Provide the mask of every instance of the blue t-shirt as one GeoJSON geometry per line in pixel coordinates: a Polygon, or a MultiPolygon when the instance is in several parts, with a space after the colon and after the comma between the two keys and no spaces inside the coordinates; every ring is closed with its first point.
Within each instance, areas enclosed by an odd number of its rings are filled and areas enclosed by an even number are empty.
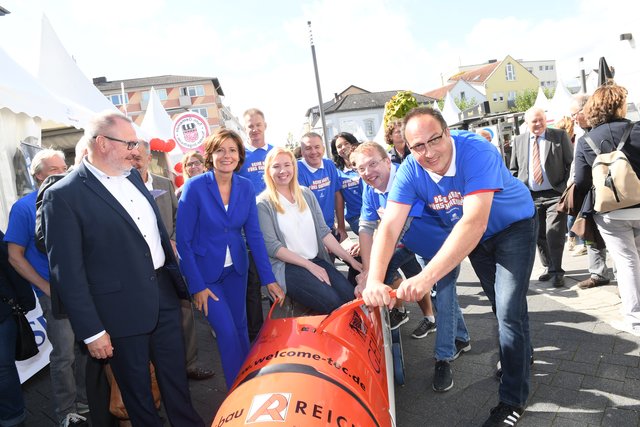
{"type": "MultiPolygon", "coordinates": [[[[36,190],[17,201],[12,207],[10,213],[8,227],[3,241],[16,244],[25,248],[24,256],[40,276],[49,282],[49,272],[48,259],[46,255],[38,250],[35,243],[36,204],[37,192],[36,190]]],[[[38,296],[44,294],[39,288],[32,284],[32,286],[38,296]]]]}
{"type": "Polygon", "coordinates": [[[510,174],[499,154],[491,144],[478,135],[465,131],[450,131],[454,144],[454,161],[448,172],[438,180],[426,171],[413,156],[409,156],[399,169],[388,199],[405,204],[413,204],[417,199],[426,202],[425,211],[436,214],[447,228],[451,229],[463,215],[462,207],[464,196],[479,192],[494,191],[487,228],[481,240],[485,240],[502,231],[515,222],[532,217],[535,209],[530,193],[524,184],[510,174]]]}
{"type": "Polygon", "coordinates": [[[298,160],[298,181],[300,185],[308,187],[315,195],[319,203],[325,222],[330,229],[334,229],[335,207],[335,192],[340,191],[340,181],[337,169],[332,161],[324,158],[322,158],[323,166],[313,172],[309,168],[302,160],[298,160]]]}
{"type": "Polygon", "coordinates": [[[350,169],[346,171],[338,171],[341,184],[341,190],[345,203],[345,218],[349,219],[359,216],[362,205],[363,183],[359,175],[356,171],[350,169]]]}
{"type": "Polygon", "coordinates": [[[264,163],[268,152],[274,147],[270,145],[266,145],[260,148],[253,148],[255,147],[245,145],[245,150],[246,154],[244,163],[238,174],[248,179],[252,182],[256,195],[260,194],[266,187],[264,180],[264,163]]]}
{"type": "MultiPolygon", "coordinates": [[[[438,216],[431,213],[426,209],[424,201],[417,199],[413,203],[409,215],[411,223],[402,238],[402,243],[412,251],[427,259],[431,259],[439,249],[451,230],[444,225],[438,216]]],[[[379,221],[381,218],[379,214],[379,208],[386,208],[389,192],[382,193],[376,190],[371,186],[366,183],[363,192],[363,204],[360,219],[368,221],[379,221]]],[[[391,188],[394,184],[399,164],[393,162],[391,165],[392,170],[387,188],[391,188]]]]}

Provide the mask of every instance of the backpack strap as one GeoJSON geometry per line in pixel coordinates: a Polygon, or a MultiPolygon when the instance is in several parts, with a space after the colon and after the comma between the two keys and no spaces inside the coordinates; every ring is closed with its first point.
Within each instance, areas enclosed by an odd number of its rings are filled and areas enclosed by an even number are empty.
{"type": "Polygon", "coordinates": [[[619,144],[618,145],[616,149],[618,151],[620,151],[628,139],[630,135],[632,129],[635,124],[636,123],[629,121],[631,122],[628,122],[627,126],[619,144]]]}
{"type": "Polygon", "coordinates": [[[601,150],[597,148],[596,144],[595,143],[589,135],[590,134],[585,134],[584,137],[585,140],[592,150],[596,155],[596,156],[601,154],[601,150]]]}

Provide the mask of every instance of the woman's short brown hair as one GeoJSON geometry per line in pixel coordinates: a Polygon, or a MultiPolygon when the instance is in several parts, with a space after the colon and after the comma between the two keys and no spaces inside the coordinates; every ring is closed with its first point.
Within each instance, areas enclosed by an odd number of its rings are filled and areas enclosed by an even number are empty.
{"type": "Polygon", "coordinates": [[[239,156],[239,160],[238,164],[234,170],[236,173],[240,170],[245,160],[246,154],[243,141],[239,134],[238,134],[232,130],[223,128],[219,128],[215,130],[213,134],[206,138],[204,142],[205,148],[204,154],[205,160],[205,168],[208,170],[213,170],[212,154],[220,147],[225,140],[230,139],[234,141],[237,147],[239,156]]]}

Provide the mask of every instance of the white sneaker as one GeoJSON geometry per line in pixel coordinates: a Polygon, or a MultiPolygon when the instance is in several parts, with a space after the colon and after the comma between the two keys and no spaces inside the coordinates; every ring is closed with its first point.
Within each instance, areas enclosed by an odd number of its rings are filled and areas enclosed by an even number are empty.
{"type": "Polygon", "coordinates": [[[88,426],[87,420],[88,419],[76,413],[68,413],[64,419],[60,422],[60,427],[81,426],[88,426]]]}

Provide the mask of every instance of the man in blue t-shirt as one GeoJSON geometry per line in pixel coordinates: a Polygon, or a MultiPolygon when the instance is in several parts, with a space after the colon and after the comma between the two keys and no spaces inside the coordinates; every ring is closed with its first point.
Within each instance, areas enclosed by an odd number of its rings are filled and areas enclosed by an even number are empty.
{"type": "MultiPolygon", "coordinates": [[[[266,187],[264,180],[264,162],[268,152],[274,147],[265,143],[265,132],[267,128],[263,112],[256,108],[251,108],[243,113],[245,131],[249,138],[249,143],[245,145],[245,160],[238,174],[249,179],[253,185],[257,197],[266,187]]],[[[263,324],[263,320],[261,284],[253,258],[249,250],[249,265],[246,302],[248,333],[251,343],[255,340],[263,324]]]]}
{"type": "Polygon", "coordinates": [[[298,161],[298,181],[300,185],[308,187],[316,196],[326,223],[338,241],[343,242],[347,237],[344,221],[344,200],[341,193],[341,183],[336,166],[331,160],[324,158],[325,149],[322,137],[318,133],[310,132],[302,136],[301,145],[302,159],[298,161]]]}
{"type": "MultiPolygon", "coordinates": [[[[502,369],[498,406],[493,409],[484,426],[515,425],[522,414],[529,394],[531,349],[526,296],[535,255],[537,224],[533,202],[527,188],[509,173],[496,150],[485,140],[473,133],[450,131],[440,111],[422,107],[411,111],[404,119],[404,136],[413,154],[400,166],[371,253],[371,266],[363,299],[370,306],[392,305],[388,288],[383,282],[385,272],[384,268],[392,253],[393,245],[400,233],[414,201],[421,200],[427,204],[425,211],[438,217],[451,231],[439,250],[420,274],[403,282],[396,293],[398,298],[410,301],[421,299],[435,283],[454,269],[468,256],[497,317],[499,328],[500,358],[502,369]]],[[[446,379],[451,376],[451,371],[444,365],[439,373],[446,379]]],[[[425,234],[423,241],[428,245],[429,236],[425,234]]]]}
{"type": "MultiPolygon", "coordinates": [[[[85,374],[86,354],[76,350],[76,340],[68,318],[55,318],[52,306],[49,269],[47,255],[37,250],[35,236],[37,190],[16,201],[11,210],[7,231],[4,239],[8,244],[9,260],[13,267],[22,277],[30,282],[39,300],[46,323],[47,336],[52,345],[52,351],[50,357],[50,373],[55,415],[60,425],[79,425],[86,422],[86,418],[77,413],[88,411],[85,382],[85,374]]],[[[67,169],[64,154],[60,151],[45,149],[34,155],[29,171],[39,186],[48,176],[65,173],[67,169]]]]}
{"type": "MultiPolygon", "coordinates": [[[[384,148],[380,144],[373,142],[365,142],[356,148],[351,157],[355,164],[356,169],[366,183],[363,193],[359,242],[365,277],[368,271],[371,251],[375,232],[386,208],[389,191],[392,187],[398,167],[397,163],[392,163],[384,148]]],[[[417,199],[410,211],[400,239],[388,266],[384,283],[391,284],[399,266],[407,279],[419,274],[422,269],[412,249],[417,246],[414,235],[421,239],[421,231],[430,226],[433,246],[432,251],[419,253],[427,260],[432,257],[446,237],[444,230],[437,221],[422,220],[425,203],[417,199]]],[[[436,330],[436,325],[430,295],[425,295],[418,303],[424,316],[412,334],[413,338],[423,338],[436,330]]],[[[445,350],[442,344],[449,340],[451,349],[456,338],[455,330],[444,327],[438,334],[436,340],[436,357],[445,350]]],[[[391,329],[409,319],[405,313],[395,307],[390,313],[391,329]]],[[[460,340],[468,344],[469,338],[459,309],[461,324],[460,340]]],[[[440,289],[446,285],[441,281],[438,289],[440,301],[448,300],[444,293],[440,299],[440,289]]],[[[450,284],[455,299],[455,279],[450,284]]],[[[358,294],[364,286],[358,285],[356,290],[358,294]]],[[[448,323],[453,324],[459,319],[451,319],[448,323]]],[[[453,349],[449,356],[454,357],[453,349]]],[[[457,299],[453,304],[457,305],[457,299]]],[[[444,315],[443,320],[448,319],[444,315]]]]}

